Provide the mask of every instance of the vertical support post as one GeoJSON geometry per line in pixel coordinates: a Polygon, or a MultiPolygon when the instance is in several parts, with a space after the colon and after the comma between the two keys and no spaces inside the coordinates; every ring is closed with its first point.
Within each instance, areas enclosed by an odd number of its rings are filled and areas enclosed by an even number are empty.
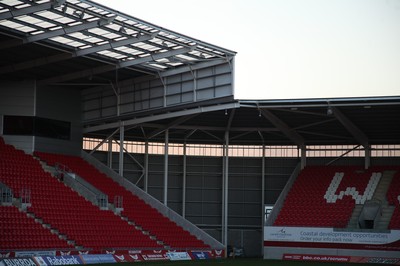
{"type": "Polygon", "coordinates": [[[107,164],[110,169],[112,169],[112,154],[113,150],[112,152],[113,139],[111,137],[108,141],[108,151],[107,160],[107,164]]]}
{"type": "Polygon", "coordinates": [[[262,165],[261,174],[261,180],[262,178],[261,185],[262,190],[261,193],[261,213],[262,223],[261,221],[262,229],[261,246],[261,254],[263,254],[264,250],[264,236],[265,216],[265,145],[263,142],[262,149],[262,162],[261,167],[262,165]]]}
{"type": "Polygon", "coordinates": [[[124,125],[121,125],[120,128],[120,142],[119,159],[119,175],[122,176],[123,176],[124,166],[124,125]]]}
{"type": "Polygon", "coordinates": [[[372,146],[368,145],[364,147],[365,151],[365,169],[369,169],[371,162],[371,147],[372,146]]]}
{"type": "Polygon", "coordinates": [[[164,197],[163,201],[165,206],[167,206],[168,194],[168,157],[169,139],[169,132],[168,128],[165,132],[165,142],[164,161],[164,197]]]}
{"type": "Polygon", "coordinates": [[[149,144],[147,139],[146,138],[145,144],[144,167],[144,191],[147,192],[148,192],[148,180],[149,168],[148,170],[149,162],[149,144]]]}
{"type": "Polygon", "coordinates": [[[228,191],[229,185],[228,187],[229,167],[229,131],[226,131],[225,134],[224,156],[224,160],[223,187],[223,218],[222,216],[223,226],[222,242],[226,247],[228,244],[228,191]]]}
{"type": "Polygon", "coordinates": [[[182,194],[182,217],[185,218],[186,212],[186,192],[187,166],[187,147],[186,142],[184,142],[183,147],[183,175],[182,194]]]}
{"type": "Polygon", "coordinates": [[[301,169],[304,169],[306,166],[306,145],[303,145],[300,147],[301,151],[301,169]]]}

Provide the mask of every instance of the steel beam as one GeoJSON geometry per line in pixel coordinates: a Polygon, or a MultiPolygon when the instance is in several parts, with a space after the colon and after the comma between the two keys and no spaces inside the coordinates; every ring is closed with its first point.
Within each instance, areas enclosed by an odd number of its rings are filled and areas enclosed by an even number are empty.
{"type": "Polygon", "coordinates": [[[168,124],[164,127],[160,129],[158,129],[154,131],[148,135],[148,138],[152,138],[160,134],[164,131],[169,129],[173,127],[183,123],[197,116],[199,114],[194,114],[192,115],[184,116],[180,117],[177,119],[168,124]]]}
{"type": "MultiPolygon", "coordinates": [[[[149,122],[177,117],[207,112],[217,111],[221,110],[238,108],[240,103],[234,102],[231,103],[216,105],[202,107],[200,106],[196,108],[183,110],[179,111],[150,116],[132,119],[124,121],[124,125],[128,126],[129,125],[136,125],[149,122]]],[[[111,122],[111,123],[88,127],[83,129],[83,133],[87,133],[112,128],[116,128],[120,126],[120,122],[111,122]]]]}
{"type": "Polygon", "coordinates": [[[98,19],[100,20],[89,22],[83,23],[78,25],[67,27],[56,30],[46,32],[41,34],[33,35],[27,37],[22,40],[24,44],[28,43],[35,42],[51,38],[76,32],[92,28],[95,28],[108,23],[108,19],[98,19]]]}
{"type": "Polygon", "coordinates": [[[4,20],[34,13],[42,11],[51,9],[54,5],[54,1],[50,1],[52,2],[43,3],[43,4],[32,5],[28,7],[17,9],[7,11],[0,14],[0,20],[4,20]]]}
{"type": "Polygon", "coordinates": [[[305,142],[303,137],[296,132],[296,131],[292,129],[285,123],[276,116],[271,112],[265,109],[260,109],[261,114],[273,124],[285,135],[292,141],[299,146],[302,146],[305,142]]]}
{"type": "Polygon", "coordinates": [[[96,53],[103,50],[112,49],[122,46],[150,40],[155,37],[152,35],[142,35],[138,38],[134,37],[125,39],[120,41],[111,42],[101,45],[96,46],[89,48],[64,53],[45,57],[41,57],[36,59],[4,66],[0,67],[0,74],[11,73],[9,72],[19,71],[31,68],[45,65],[58,62],[76,57],[84,56],[96,53]]]}
{"type": "Polygon", "coordinates": [[[186,53],[192,50],[193,46],[192,48],[183,48],[165,52],[160,53],[143,57],[136,59],[120,62],[115,64],[105,65],[96,68],[86,69],[79,71],[42,80],[38,82],[41,85],[45,84],[63,82],[75,79],[83,78],[100,74],[107,72],[116,70],[116,69],[129,67],[164,58],[169,57],[180,54],[186,53]]]}
{"type": "Polygon", "coordinates": [[[165,206],[169,205],[168,204],[168,168],[169,150],[168,152],[169,146],[169,132],[167,129],[165,132],[165,141],[164,160],[164,192],[163,197],[164,195],[163,201],[165,206]]]}
{"type": "Polygon", "coordinates": [[[340,122],[349,132],[356,140],[356,141],[365,147],[366,149],[369,145],[369,140],[367,136],[348,118],[336,107],[332,106],[331,107],[333,114],[340,122]]]}

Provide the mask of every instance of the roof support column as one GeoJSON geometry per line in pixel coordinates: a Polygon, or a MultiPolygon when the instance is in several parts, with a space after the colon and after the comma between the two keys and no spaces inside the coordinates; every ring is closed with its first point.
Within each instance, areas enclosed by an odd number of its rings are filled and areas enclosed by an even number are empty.
{"type": "Polygon", "coordinates": [[[169,129],[165,130],[165,141],[164,160],[164,196],[163,201],[165,206],[167,206],[168,194],[168,162],[169,156],[168,152],[169,144],[169,129]]]}
{"type": "Polygon", "coordinates": [[[120,127],[120,140],[119,147],[120,145],[119,158],[119,175],[122,176],[123,176],[124,164],[124,126],[123,123],[120,127]]]}
{"type": "Polygon", "coordinates": [[[225,246],[226,247],[228,243],[228,188],[229,166],[229,131],[225,131],[225,140],[223,154],[223,179],[222,186],[223,184],[222,191],[222,242],[225,246]]]}
{"type": "Polygon", "coordinates": [[[369,169],[371,162],[370,163],[371,157],[371,146],[369,145],[365,147],[364,146],[365,152],[365,169],[369,169]]]}
{"type": "Polygon", "coordinates": [[[108,141],[108,151],[107,160],[107,164],[110,169],[112,169],[112,155],[113,149],[112,151],[113,140],[111,137],[108,141]]]}
{"type": "Polygon", "coordinates": [[[146,138],[145,145],[144,163],[144,191],[147,192],[148,192],[148,178],[149,168],[148,170],[149,162],[149,144],[147,139],[146,138]]]}
{"type": "Polygon", "coordinates": [[[301,169],[304,169],[306,166],[306,145],[301,145],[300,147],[301,155],[301,159],[300,157],[301,163],[301,169]]]}
{"type": "Polygon", "coordinates": [[[183,172],[182,195],[182,217],[185,218],[186,212],[186,188],[187,170],[187,146],[186,142],[184,142],[183,147],[183,172]]]}
{"type": "MultiPolygon", "coordinates": [[[[265,220],[265,176],[265,145],[263,142],[262,149],[262,161],[261,168],[262,166],[261,173],[261,215],[261,219],[262,233],[263,231],[264,232],[265,220]]],[[[265,233],[263,233],[261,239],[261,254],[263,254],[264,250],[264,234],[265,233]]]]}

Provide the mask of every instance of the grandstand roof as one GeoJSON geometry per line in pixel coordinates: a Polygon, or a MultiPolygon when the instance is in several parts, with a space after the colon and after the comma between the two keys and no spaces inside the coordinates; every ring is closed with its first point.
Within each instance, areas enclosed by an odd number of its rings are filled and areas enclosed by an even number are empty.
{"type": "MultiPolygon", "coordinates": [[[[364,98],[308,99],[286,100],[232,100],[227,97],[226,102],[211,103],[207,106],[197,106],[193,104],[173,109],[154,110],[129,118],[123,119],[126,129],[125,138],[133,140],[144,140],[148,138],[154,141],[164,141],[164,130],[169,129],[169,139],[175,142],[212,143],[223,143],[226,131],[229,130],[230,144],[279,145],[359,145],[382,144],[400,144],[400,97],[366,97],[364,98]]],[[[106,137],[119,127],[120,122],[103,120],[86,124],[84,130],[87,136],[98,137],[106,137]]]]}
{"type": "Polygon", "coordinates": [[[0,55],[2,59],[0,66],[0,79],[8,79],[35,78],[39,84],[67,84],[79,87],[92,86],[91,78],[95,75],[100,75],[106,79],[121,79],[132,78],[143,75],[158,75],[184,67],[189,67],[196,64],[212,64],[216,61],[227,60],[234,56],[235,52],[203,42],[163,28],[92,2],[84,0],[6,0],[0,2],[0,55]]]}
{"type": "MultiPolygon", "coordinates": [[[[87,0],[5,0],[0,2],[0,80],[35,79],[38,85],[62,85],[77,89],[84,89],[95,85],[94,76],[108,80],[122,81],[147,75],[160,76],[174,75],[182,70],[191,71],[197,66],[212,66],[230,61],[237,53],[160,27],[87,0]]],[[[84,121],[84,136],[109,137],[121,124],[125,124],[125,138],[132,140],[141,140],[164,141],[163,132],[168,128],[171,141],[178,142],[186,141],[196,143],[222,143],[228,130],[231,144],[301,145],[342,144],[360,145],[375,144],[400,144],[400,97],[382,97],[286,100],[235,100],[230,96],[205,101],[148,110],[96,120],[84,121]]]]}

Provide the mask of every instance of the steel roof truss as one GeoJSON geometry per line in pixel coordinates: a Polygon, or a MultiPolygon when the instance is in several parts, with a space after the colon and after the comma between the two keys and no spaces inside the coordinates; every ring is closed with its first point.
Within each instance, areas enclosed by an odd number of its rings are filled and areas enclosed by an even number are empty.
{"type": "Polygon", "coordinates": [[[275,126],[285,135],[296,144],[300,146],[304,145],[305,142],[303,137],[296,132],[296,131],[292,129],[285,123],[276,116],[271,112],[265,109],[260,109],[260,111],[264,117],[270,121],[275,126]]]}
{"type": "Polygon", "coordinates": [[[369,146],[369,140],[367,136],[348,118],[336,107],[332,106],[333,113],[334,115],[350,133],[358,142],[366,148],[369,146]]]}

